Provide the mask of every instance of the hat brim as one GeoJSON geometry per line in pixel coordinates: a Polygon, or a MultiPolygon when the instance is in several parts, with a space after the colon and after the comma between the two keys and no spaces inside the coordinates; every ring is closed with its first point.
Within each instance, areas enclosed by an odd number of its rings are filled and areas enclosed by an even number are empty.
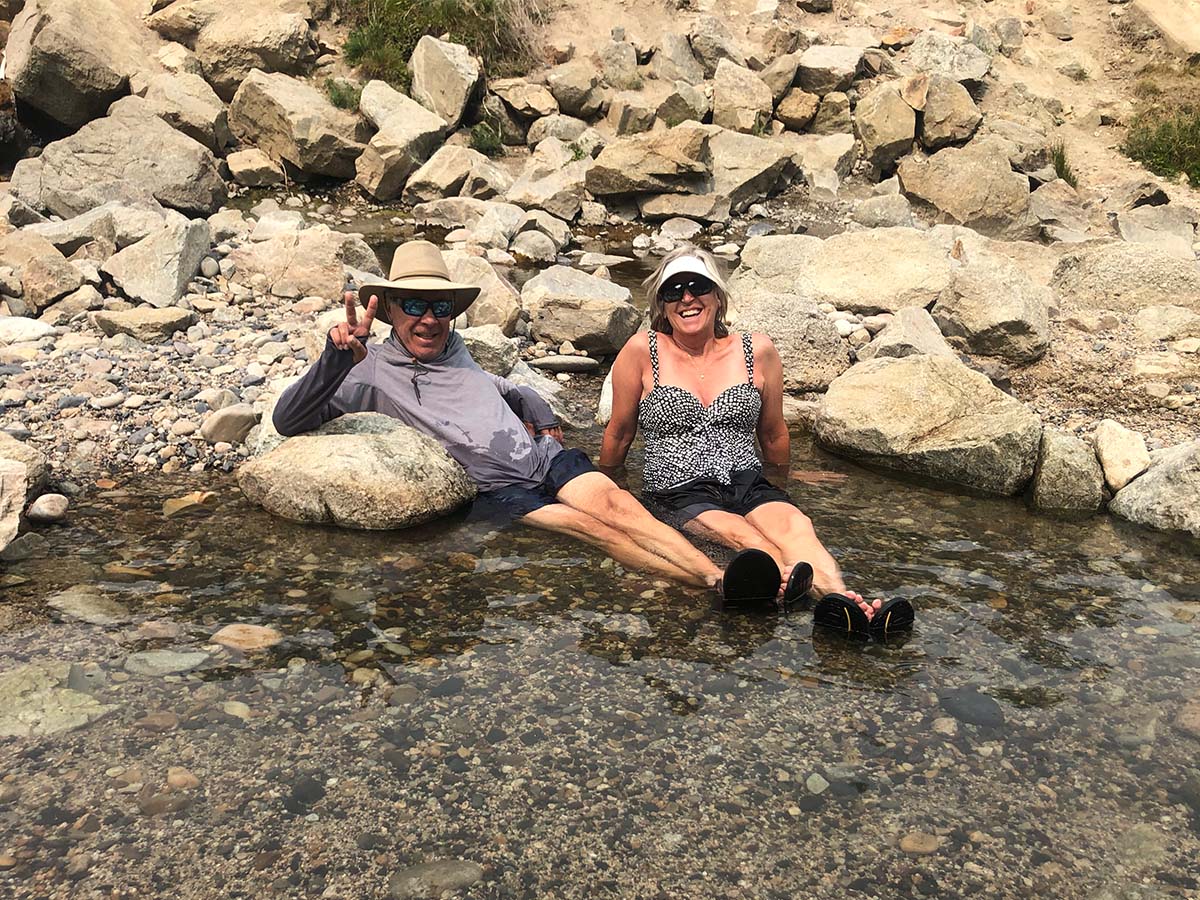
{"type": "MultiPolygon", "coordinates": [[[[453,294],[453,304],[452,318],[457,318],[476,300],[482,290],[479,286],[462,284],[435,277],[419,276],[392,281],[381,280],[364,283],[359,288],[359,298],[361,306],[366,308],[372,294],[379,295],[386,291],[405,291],[414,292],[427,291],[453,294]]],[[[386,305],[381,303],[377,306],[376,318],[391,324],[386,305]]]]}

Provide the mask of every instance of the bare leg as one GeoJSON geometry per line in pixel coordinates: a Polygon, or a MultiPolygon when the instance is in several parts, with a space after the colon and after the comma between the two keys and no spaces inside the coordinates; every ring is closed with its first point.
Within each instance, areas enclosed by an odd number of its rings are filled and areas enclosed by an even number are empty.
{"type": "Polygon", "coordinates": [[[662,561],[687,573],[687,577],[677,579],[695,586],[713,586],[723,574],[710,560],[677,531],[656,519],[627,491],[620,488],[601,472],[587,472],[571,480],[558,492],[557,499],[562,503],[597,519],[614,530],[621,532],[646,551],[660,557],[662,561]]]}
{"type": "Polygon", "coordinates": [[[547,530],[569,535],[600,548],[615,560],[628,568],[656,573],[684,583],[694,583],[695,575],[637,545],[625,534],[604,524],[594,517],[561,503],[554,503],[530,512],[521,518],[522,523],[547,530]]]}
{"type": "Polygon", "coordinates": [[[785,571],[785,554],[780,547],[745,518],[736,514],[719,510],[707,510],[694,517],[682,526],[685,531],[737,550],[752,548],[763,550],[774,558],[781,571],[785,571]]]}

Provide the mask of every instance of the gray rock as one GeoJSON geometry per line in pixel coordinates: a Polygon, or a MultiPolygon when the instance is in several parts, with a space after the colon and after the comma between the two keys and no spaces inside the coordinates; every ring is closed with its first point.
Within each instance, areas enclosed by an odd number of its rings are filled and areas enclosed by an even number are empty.
{"type": "Polygon", "coordinates": [[[807,92],[822,96],[834,92],[843,92],[850,87],[856,75],[863,56],[863,48],[824,44],[811,46],[801,54],[796,79],[798,86],[807,92]]]}
{"type": "Polygon", "coordinates": [[[1103,473],[1093,448],[1089,443],[1069,432],[1048,426],[1043,430],[1037,466],[1032,483],[1032,505],[1038,510],[1062,513],[1093,513],[1100,507],[1104,499],[1104,482],[1103,473]]]}
{"type": "Polygon", "coordinates": [[[542,210],[533,210],[525,213],[518,228],[518,234],[527,231],[538,231],[551,239],[556,250],[562,250],[571,240],[570,228],[566,222],[542,210]]]}
{"type": "Polygon", "coordinates": [[[672,127],[686,121],[702,122],[711,110],[710,101],[703,92],[683,80],[677,80],[674,89],[657,107],[656,116],[672,127]]]}
{"type": "Polygon", "coordinates": [[[416,45],[409,64],[412,75],[412,97],[446,122],[449,130],[457,128],[467,111],[470,104],[477,101],[482,83],[481,66],[465,46],[439,40],[426,34],[416,45]]]}
{"type": "Polygon", "coordinates": [[[572,150],[556,138],[548,138],[539,144],[520,175],[505,194],[509,202],[528,209],[541,209],[567,222],[573,221],[577,216],[584,198],[588,174],[593,165],[591,158],[575,159],[572,150]]]}
{"type": "Polygon", "coordinates": [[[869,228],[894,227],[905,227],[912,228],[914,223],[911,206],[905,196],[898,194],[870,197],[857,203],[852,211],[851,216],[854,221],[869,228]]]}
{"type": "Polygon", "coordinates": [[[908,52],[909,63],[916,71],[942,75],[957,82],[979,82],[987,75],[991,67],[991,59],[987,54],[964,38],[951,36],[941,32],[931,30],[923,32],[915,39],[908,52]]]}
{"type": "Polygon", "coordinates": [[[1121,242],[1105,243],[1092,242],[1064,253],[1055,269],[1051,283],[1065,307],[1072,309],[1097,309],[1131,311],[1159,304],[1166,298],[1173,304],[1200,313],[1200,270],[1197,266],[1150,245],[1121,242]]]}
{"type": "Polygon", "coordinates": [[[903,99],[895,86],[882,83],[859,100],[854,119],[856,131],[864,146],[864,157],[879,171],[890,171],[898,159],[910,151],[915,137],[916,115],[911,106],[903,99]]]}
{"type": "Polygon", "coordinates": [[[947,357],[922,355],[902,358],[880,358],[858,364],[831,383],[815,426],[817,437],[827,448],[872,465],[903,471],[996,494],[1011,495],[1021,491],[1033,475],[1042,429],[1038,417],[1021,403],[994,387],[988,378],[947,357]]]}
{"type": "Polygon", "coordinates": [[[590,357],[552,354],[547,356],[531,360],[528,364],[533,368],[545,370],[554,373],[564,372],[569,373],[594,373],[599,371],[601,362],[590,357]]]}
{"type": "Polygon", "coordinates": [[[1199,217],[1195,210],[1175,204],[1159,206],[1141,206],[1118,213],[1116,220],[1118,234],[1127,242],[1149,244],[1179,259],[1194,263],[1196,256],[1193,246],[1196,242],[1196,224],[1199,217]]]}
{"type": "Polygon", "coordinates": [[[853,132],[853,125],[850,100],[847,94],[840,92],[831,92],[822,97],[815,116],[808,129],[813,135],[831,135],[853,132]]]}
{"type": "Polygon", "coordinates": [[[111,711],[115,707],[100,703],[88,694],[65,687],[71,663],[62,661],[38,661],[21,665],[0,674],[0,737],[39,737],[71,731],[83,727],[111,711]]]}
{"type": "Polygon", "coordinates": [[[266,4],[258,4],[250,9],[227,7],[201,28],[194,39],[194,51],[207,79],[223,99],[230,100],[243,82],[257,72],[279,73],[286,76],[307,74],[317,59],[319,47],[316,35],[309,23],[308,8],[291,10],[266,4]]]}
{"type": "Polygon", "coordinates": [[[409,179],[404,189],[403,198],[405,202],[415,204],[457,195],[465,183],[473,167],[487,162],[486,157],[474,150],[462,146],[447,145],[436,151],[409,179]]]}
{"type": "Polygon", "coordinates": [[[885,326],[871,342],[857,351],[858,361],[864,361],[880,357],[892,357],[899,358],[916,355],[933,355],[955,358],[955,354],[944,338],[930,314],[923,307],[905,307],[897,311],[892,322],[885,326]]]}
{"type": "Polygon", "coordinates": [[[586,119],[592,117],[600,110],[602,103],[602,95],[598,89],[599,77],[594,65],[582,60],[576,60],[552,68],[547,74],[546,86],[558,104],[561,114],[586,119]]]}
{"type": "Polygon", "coordinates": [[[1054,298],[1049,290],[1034,284],[1016,265],[1002,258],[974,252],[968,264],[954,269],[950,282],[932,310],[933,318],[946,338],[960,338],[963,346],[970,353],[1000,357],[1018,363],[1027,363],[1044,356],[1050,341],[1049,308],[1054,298]]]}
{"type": "Polygon", "coordinates": [[[232,141],[224,105],[210,85],[198,75],[165,73],[150,79],[145,97],[153,112],[173,127],[217,153],[232,141]]]}
{"type": "Polygon", "coordinates": [[[1200,314],[1180,306],[1168,305],[1155,305],[1139,309],[1135,315],[1134,324],[1140,334],[1148,341],[1169,341],[1200,337],[1200,314]]]}
{"type": "Polygon", "coordinates": [[[571,144],[581,139],[589,129],[585,120],[568,115],[558,114],[545,117],[536,121],[528,131],[526,142],[531,147],[536,147],[549,138],[554,138],[565,144],[571,144]]]}
{"type": "Polygon", "coordinates": [[[50,471],[49,464],[44,454],[30,444],[15,438],[0,430],[0,460],[8,460],[17,462],[25,466],[24,481],[26,492],[20,503],[20,508],[34,500],[41,492],[49,479],[50,471]]]}
{"type": "Polygon", "coordinates": [[[469,887],[482,879],[484,872],[482,867],[474,863],[458,860],[437,860],[411,867],[393,874],[389,880],[388,890],[391,900],[431,900],[449,895],[469,887]]]}
{"type": "Polygon", "coordinates": [[[993,26],[996,34],[1000,52],[1006,56],[1012,57],[1021,47],[1023,43],[1023,27],[1019,18],[1008,16],[996,20],[993,26]]]}
{"type": "Polygon", "coordinates": [[[0,455],[0,552],[7,548],[17,535],[22,511],[24,507],[27,493],[27,467],[23,462],[0,455]]]}
{"type": "Polygon", "coordinates": [[[0,346],[22,343],[33,343],[55,333],[54,327],[44,322],[23,317],[11,316],[0,317],[0,346]]]}
{"type": "Polygon", "coordinates": [[[789,53],[778,56],[759,72],[758,76],[771,90],[774,103],[778,106],[793,88],[801,57],[799,53],[789,53]]]}
{"type": "Polygon", "coordinates": [[[588,170],[585,180],[586,189],[596,196],[619,194],[657,192],[681,192],[698,187],[712,172],[707,160],[712,129],[686,123],[666,131],[626,137],[611,142],[602,151],[588,170]]]}
{"type": "Polygon", "coordinates": [[[721,59],[717,65],[713,85],[713,123],[724,128],[745,133],[758,132],[770,118],[773,110],[773,99],[771,90],[754,72],[727,59],[721,59]]]}
{"type": "Polygon", "coordinates": [[[608,42],[600,48],[597,54],[599,61],[602,81],[616,90],[639,89],[643,83],[638,69],[636,48],[630,42],[613,40],[608,42]]]}
{"type": "Polygon", "coordinates": [[[202,651],[176,651],[164,649],[137,652],[129,655],[126,659],[124,666],[125,670],[131,673],[151,677],[160,677],[173,674],[179,674],[190,671],[205,663],[210,655],[202,651]]]}
{"type": "Polygon", "coordinates": [[[238,472],[239,485],[248,498],[274,514],[299,522],[336,524],[342,527],[366,529],[391,529],[420,524],[445,514],[473,498],[476,489],[465,473],[434,440],[386,415],[369,413],[341,416],[310,434],[287,439],[272,450],[241,466],[238,472]]]}
{"type": "Polygon", "coordinates": [[[457,332],[462,338],[467,349],[474,360],[485,370],[502,377],[507,376],[519,359],[517,348],[513,340],[508,337],[498,325],[488,324],[461,329],[457,332]]]}
{"type": "Polygon", "coordinates": [[[540,273],[525,284],[521,295],[522,303],[531,315],[531,324],[538,338],[556,345],[566,341],[594,355],[616,354],[637,329],[642,316],[630,302],[631,294],[628,289],[569,267],[555,265],[540,273]]]}
{"type": "Polygon", "coordinates": [[[509,248],[514,255],[536,263],[553,263],[557,258],[557,250],[553,240],[543,233],[536,231],[527,231],[517,235],[513,240],[509,248]]]}
{"type": "Polygon", "coordinates": [[[250,187],[268,187],[283,183],[285,179],[282,169],[264,152],[256,148],[251,148],[229,154],[226,161],[233,179],[239,184],[250,187]]]}
{"type": "Polygon", "coordinates": [[[666,82],[682,81],[692,85],[699,85],[705,78],[704,68],[696,58],[686,37],[673,33],[666,33],[662,37],[649,63],[649,71],[656,79],[666,82]]]}
{"type": "Polygon", "coordinates": [[[521,313],[521,295],[508,279],[503,276],[485,259],[462,252],[453,250],[442,253],[452,279],[460,283],[476,285],[481,288],[481,293],[464,315],[471,328],[490,325],[498,326],[506,337],[512,337],[516,332],[516,325],[521,313]]]}
{"type": "Polygon", "coordinates": [[[174,305],[185,294],[188,284],[198,271],[200,262],[210,247],[210,229],[204,219],[189,220],[173,213],[159,231],[120,251],[105,262],[101,268],[129,298],[161,308],[174,305]]]}
{"type": "Polygon", "coordinates": [[[111,246],[114,251],[123,249],[162,229],[167,219],[164,209],[155,201],[127,205],[116,200],[91,209],[79,215],[60,221],[31,225],[25,231],[47,238],[61,253],[69,256],[89,244],[103,243],[111,246]]]}
{"type": "Polygon", "coordinates": [[[841,180],[849,175],[858,156],[858,144],[853,134],[818,135],[814,134],[792,135],[786,133],[775,140],[784,143],[791,150],[794,162],[799,168],[806,182],[811,186],[836,194],[841,180]]]}
{"type": "Polygon", "coordinates": [[[247,284],[256,283],[258,274],[263,276],[262,289],[273,296],[296,299],[312,296],[325,296],[333,284],[336,288],[345,283],[348,268],[382,275],[377,258],[369,246],[358,236],[333,231],[321,224],[298,232],[279,235],[267,241],[250,243],[238,248],[225,259],[235,267],[238,279],[247,284]]]}
{"type": "Polygon", "coordinates": [[[693,54],[703,67],[705,76],[711,78],[716,72],[720,61],[724,59],[743,67],[747,61],[736,45],[730,32],[721,19],[710,15],[701,15],[694,20],[688,35],[688,40],[693,54]]]}
{"type": "Polygon", "coordinates": [[[492,80],[489,84],[489,89],[500,98],[517,117],[527,121],[559,113],[559,104],[546,86],[517,78],[492,80]]]}
{"type": "Polygon", "coordinates": [[[71,618],[95,625],[106,626],[118,625],[131,621],[132,617],[130,612],[124,605],[90,585],[79,585],[54,594],[46,599],[46,605],[71,618]]]}
{"type": "Polygon", "coordinates": [[[648,131],[652,128],[657,114],[657,108],[646,95],[638,91],[622,91],[611,98],[607,117],[607,121],[617,135],[633,134],[648,131]]]}
{"type": "Polygon", "coordinates": [[[99,311],[92,313],[90,317],[93,324],[109,337],[118,334],[125,334],[147,343],[161,343],[171,339],[175,333],[184,331],[195,322],[195,315],[189,310],[173,307],[163,308],[139,307],[130,310],[109,312],[99,311]]]}
{"type": "Polygon", "coordinates": [[[966,88],[959,82],[938,74],[932,74],[929,79],[921,131],[921,142],[928,150],[935,151],[943,147],[969,140],[975,132],[983,117],[966,88]]]}
{"type": "Polygon", "coordinates": [[[789,392],[822,391],[836,378],[850,367],[848,347],[840,338],[835,327],[813,302],[794,295],[761,291],[739,293],[736,322],[739,331],[762,332],[771,336],[783,363],[784,389],[789,392]]]}
{"type": "Polygon", "coordinates": [[[1138,433],[1122,426],[1114,420],[1104,419],[1097,427],[1093,435],[1093,442],[1096,454],[1103,469],[1106,483],[1112,492],[1119,492],[1151,465],[1151,456],[1147,450],[1144,438],[1138,433]]]}
{"type": "Polygon", "coordinates": [[[1085,239],[1089,223],[1082,202],[1076,190],[1064,181],[1058,179],[1038,187],[1030,196],[1030,214],[1041,227],[1043,236],[1051,240],[1061,240],[1075,242],[1085,239]]]}
{"type": "Polygon", "coordinates": [[[226,442],[232,444],[240,444],[245,440],[250,431],[259,422],[259,415],[250,404],[235,404],[216,411],[206,418],[200,429],[201,436],[211,444],[226,442]]]}

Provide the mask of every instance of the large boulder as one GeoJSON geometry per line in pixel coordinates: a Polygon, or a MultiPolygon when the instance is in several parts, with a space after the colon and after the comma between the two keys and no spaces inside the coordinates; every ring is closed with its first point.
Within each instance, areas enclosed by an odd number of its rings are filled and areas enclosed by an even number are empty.
{"type": "Polygon", "coordinates": [[[294,299],[310,296],[325,296],[340,290],[350,269],[383,275],[378,260],[369,246],[356,236],[333,231],[323,224],[296,232],[281,234],[262,242],[250,243],[236,249],[228,258],[234,266],[236,280],[245,284],[256,283],[255,275],[262,275],[263,290],[273,296],[294,299]]]}
{"type": "Polygon", "coordinates": [[[845,91],[852,84],[863,56],[863,48],[823,44],[808,47],[800,56],[795,82],[805,91],[820,96],[835,92],[845,91]]]}
{"type": "Polygon", "coordinates": [[[880,358],[856,365],[830,385],[815,423],[816,436],[825,447],[863,462],[1000,495],[1019,493],[1033,476],[1042,430],[1039,418],[1024,405],[993,386],[987,377],[943,356],[919,355],[902,358],[880,358]]]}
{"type": "Polygon", "coordinates": [[[913,109],[901,96],[894,84],[881,84],[861,98],[855,112],[855,128],[864,148],[864,156],[877,171],[886,172],[892,169],[899,158],[911,151],[916,129],[916,115],[913,109]]]}
{"type": "Polygon", "coordinates": [[[48,483],[50,475],[50,466],[44,454],[30,444],[19,440],[4,432],[0,432],[0,460],[13,460],[25,466],[24,480],[25,492],[21,505],[30,502],[40,495],[48,483]]]}
{"type": "Polygon", "coordinates": [[[1172,304],[1200,313],[1200,270],[1195,263],[1179,259],[1164,250],[1145,244],[1121,242],[1092,242],[1064,253],[1056,268],[1051,285],[1057,293],[1066,309],[1101,309],[1132,311],[1168,300],[1172,304]]]}
{"type": "Polygon", "coordinates": [[[151,47],[156,43],[153,36],[143,28],[137,17],[118,0],[30,0],[14,21],[7,45],[6,75],[19,99],[73,130],[104,114],[111,103],[129,92],[130,77],[145,70],[153,70],[151,47]]]}
{"type": "Polygon", "coordinates": [[[426,34],[417,44],[410,60],[413,98],[444,120],[452,131],[461,123],[470,103],[477,100],[482,81],[480,64],[464,46],[439,40],[426,34]]]}
{"type": "Polygon", "coordinates": [[[889,357],[900,358],[915,355],[933,355],[955,357],[955,353],[946,341],[930,314],[923,307],[906,307],[898,310],[894,315],[894,319],[883,328],[871,342],[857,351],[858,361],[889,357]]]}
{"type": "Polygon", "coordinates": [[[33,207],[68,219],[111,200],[154,201],[189,215],[207,216],[215,212],[228,197],[212,152],[156,116],[139,113],[110,116],[86,124],[73,135],[48,145],[39,158],[21,160],[13,170],[12,192],[33,207]]]}
{"type": "Polygon", "coordinates": [[[1046,288],[1036,284],[1016,265],[1002,258],[986,254],[972,254],[969,264],[953,269],[950,282],[932,310],[933,318],[946,338],[958,339],[964,349],[973,354],[996,356],[1016,363],[1026,363],[1040,358],[1048,348],[1050,339],[1049,310],[1054,295],[1046,288]]]}
{"type": "Polygon", "coordinates": [[[812,301],[793,295],[756,291],[739,299],[735,324],[740,331],[765,333],[771,337],[780,355],[783,366],[784,390],[789,392],[824,391],[832,381],[850,367],[849,348],[830,321],[812,301]]]}
{"type": "Polygon", "coordinates": [[[907,307],[926,307],[938,299],[950,284],[950,270],[946,253],[916,229],[897,227],[835,235],[823,241],[806,235],[781,235],[750,238],[743,249],[740,266],[730,282],[735,304],[744,288],[758,288],[776,293],[797,293],[817,303],[829,302],[839,309],[866,314],[892,312],[907,307]],[[872,264],[866,267],[863,260],[871,260],[872,264]]]}
{"type": "Polygon", "coordinates": [[[355,163],[357,183],[381,202],[398,196],[411,175],[430,158],[447,130],[447,122],[410,98],[392,88],[383,81],[371,81],[364,89],[360,103],[365,116],[379,129],[355,163]]]}
{"type": "Polygon", "coordinates": [[[1092,447],[1088,442],[1067,431],[1047,426],[1043,431],[1036,470],[1033,478],[1031,500],[1035,509],[1058,513],[1093,513],[1100,507],[1104,499],[1104,481],[1102,472],[1092,447]]]}
{"type": "Polygon", "coordinates": [[[577,160],[570,148],[555,138],[547,138],[539,144],[520,175],[505,194],[509,202],[527,209],[542,209],[566,221],[573,221],[579,213],[585,194],[586,181],[593,162],[589,156],[577,160]]]}
{"type": "Polygon", "coordinates": [[[982,80],[991,69],[991,59],[987,53],[963,37],[954,37],[938,31],[929,30],[921,33],[910,46],[908,52],[909,63],[916,71],[940,75],[959,82],[977,82],[982,80]]]}
{"type": "Polygon", "coordinates": [[[713,87],[713,124],[738,132],[748,133],[759,132],[770,118],[773,110],[773,99],[771,90],[754,72],[727,59],[721,59],[717,64],[713,87]]]}
{"type": "Polygon", "coordinates": [[[125,334],[147,343],[159,343],[169,340],[176,332],[185,331],[195,322],[195,316],[191,311],[177,307],[167,308],[138,307],[133,309],[120,311],[98,311],[91,314],[90,321],[106,335],[125,334]]]}
{"type": "Polygon", "coordinates": [[[473,167],[488,161],[482,154],[469,148],[455,145],[446,145],[435,152],[407,181],[403,194],[404,202],[412,204],[427,202],[445,197],[459,195],[473,167]]]}
{"type": "Polygon", "coordinates": [[[242,81],[233,98],[229,111],[229,126],[240,141],[257,146],[275,160],[287,163],[300,175],[321,175],[343,179],[355,177],[355,160],[364,152],[363,145],[355,139],[358,125],[354,116],[333,106],[327,97],[311,85],[284,74],[269,74],[255,70],[242,81]]]}
{"type": "Polygon", "coordinates": [[[524,285],[521,296],[522,304],[532,317],[532,328],[538,339],[557,345],[567,341],[594,355],[614,355],[636,331],[642,315],[632,304],[630,289],[566,266],[556,265],[541,272],[524,285]]]}
{"type": "Polygon", "coordinates": [[[849,175],[859,156],[859,145],[853,134],[845,133],[823,135],[813,134],[792,134],[787,132],[775,139],[789,147],[795,164],[799,169],[806,183],[815,189],[820,189],[836,195],[842,179],[849,175]]]}
{"type": "Polygon", "coordinates": [[[442,252],[452,281],[479,286],[481,293],[464,314],[465,324],[471,327],[498,326],[506,337],[514,337],[522,309],[520,292],[484,258],[459,250],[451,250],[442,252]]]}
{"type": "Polygon", "coordinates": [[[720,131],[709,140],[709,151],[711,156],[712,176],[700,193],[716,201],[733,213],[742,212],[753,203],[777,193],[789,185],[796,168],[791,149],[772,140],[732,131],[720,131]]]}
{"type": "Polygon", "coordinates": [[[392,529],[417,525],[446,514],[472,499],[476,490],[464,471],[435,440],[383,414],[365,413],[339,417],[311,434],[290,438],[268,452],[240,466],[237,483],[248,498],[274,514],[298,522],[364,529],[392,529]]]}
{"type": "Polygon", "coordinates": [[[966,88],[959,82],[938,74],[929,76],[920,137],[923,146],[932,151],[969,140],[982,120],[982,115],[966,88]]]}
{"type": "Polygon", "coordinates": [[[1029,213],[1029,178],[1013,171],[1005,148],[997,141],[979,139],[964,148],[948,147],[925,159],[910,156],[900,163],[898,174],[903,190],[911,197],[924,201],[937,211],[940,221],[965,225],[987,236],[1012,240],[1032,237],[1038,228],[1029,213]]]}
{"type": "Polygon", "coordinates": [[[691,85],[699,85],[705,78],[704,68],[696,58],[686,37],[673,33],[665,33],[662,38],[649,63],[649,71],[656,79],[667,82],[683,81],[691,85]]]}
{"type": "Polygon", "coordinates": [[[200,30],[195,39],[194,49],[205,77],[223,99],[230,100],[252,71],[301,75],[308,72],[317,58],[320,47],[306,15],[256,3],[249,6],[229,7],[227,12],[216,17],[200,30]]]}
{"type": "Polygon", "coordinates": [[[205,219],[190,220],[177,213],[171,213],[164,226],[159,231],[116,253],[103,264],[102,269],[129,298],[161,308],[176,304],[199,269],[201,261],[210,248],[210,229],[205,219]]]}
{"type": "Polygon", "coordinates": [[[608,143],[588,170],[585,181],[587,190],[597,196],[650,192],[687,192],[695,189],[711,172],[709,162],[709,142],[713,129],[688,123],[664,131],[630,136],[608,143]]]}
{"type": "Polygon", "coordinates": [[[603,97],[599,88],[599,75],[594,65],[583,60],[575,60],[555,67],[548,72],[546,80],[547,87],[557,104],[561,113],[584,119],[589,118],[599,111],[603,102],[603,97]]]}
{"type": "Polygon", "coordinates": [[[198,75],[165,73],[150,79],[145,98],[155,114],[172,126],[215,152],[220,152],[232,139],[228,126],[227,115],[224,105],[208,83],[198,75]]]}
{"type": "Polygon", "coordinates": [[[506,336],[498,325],[489,324],[464,328],[458,331],[468,351],[477,364],[486,371],[503,377],[507,376],[519,359],[519,353],[513,340],[506,336]]]}
{"type": "Polygon", "coordinates": [[[698,59],[703,68],[705,76],[711,78],[716,72],[721,60],[727,60],[738,65],[745,65],[746,59],[737,46],[730,32],[721,19],[710,15],[702,15],[695,19],[689,32],[688,38],[694,58],[698,59]]]}
{"type": "Polygon", "coordinates": [[[1200,538],[1200,439],[1189,443],[1154,452],[1149,470],[1118,492],[1108,507],[1114,514],[1142,525],[1162,530],[1183,531],[1200,538]]]}
{"type": "Polygon", "coordinates": [[[48,239],[31,231],[22,230],[0,235],[0,266],[11,268],[20,280],[23,288],[21,299],[30,314],[35,314],[56,300],[81,286],[83,279],[82,274],[48,239]]]}

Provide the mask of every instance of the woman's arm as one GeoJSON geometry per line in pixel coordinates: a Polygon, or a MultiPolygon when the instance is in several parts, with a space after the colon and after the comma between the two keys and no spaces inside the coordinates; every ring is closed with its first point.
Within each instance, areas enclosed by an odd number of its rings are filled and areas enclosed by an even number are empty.
{"type": "Polygon", "coordinates": [[[764,463],[769,466],[787,466],[790,462],[790,437],[783,415],[782,403],[783,393],[783,376],[781,359],[770,337],[764,334],[754,334],[752,338],[754,347],[756,368],[763,375],[762,404],[757,430],[764,463]]]}
{"type": "Polygon", "coordinates": [[[637,432],[637,408],[642,395],[644,370],[649,361],[648,341],[645,333],[637,333],[627,342],[614,361],[611,372],[613,395],[611,419],[605,429],[599,461],[599,469],[610,474],[624,465],[629,449],[637,432]]]}

